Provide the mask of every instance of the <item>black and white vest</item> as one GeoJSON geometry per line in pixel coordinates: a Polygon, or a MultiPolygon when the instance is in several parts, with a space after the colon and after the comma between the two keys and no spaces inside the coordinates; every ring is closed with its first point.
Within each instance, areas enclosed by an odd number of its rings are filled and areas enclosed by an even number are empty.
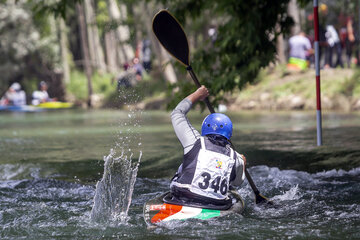
{"type": "Polygon", "coordinates": [[[184,189],[188,190],[192,193],[202,197],[219,200],[223,200],[227,199],[231,172],[235,163],[235,151],[229,146],[225,147],[219,146],[213,143],[205,137],[200,137],[200,139],[196,142],[194,146],[184,157],[184,161],[178,172],[173,179],[169,188],[179,190],[184,189]]]}

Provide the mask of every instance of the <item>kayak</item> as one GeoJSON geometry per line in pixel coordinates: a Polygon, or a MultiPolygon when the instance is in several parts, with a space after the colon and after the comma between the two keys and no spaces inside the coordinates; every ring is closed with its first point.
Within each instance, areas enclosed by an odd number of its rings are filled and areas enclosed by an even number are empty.
{"type": "Polygon", "coordinates": [[[232,199],[232,203],[231,208],[223,210],[215,209],[203,208],[196,206],[187,206],[179,205],[168,203],[167,198],[168,200],[171,195],[169,191],[156,197],[150,200],[144,204],[143,213],[145,221],[148,227],[155,227],[160,224],[166,222],[173,220],[179,220],[196,219],[205,220],[223,216],[235,213],[240,214],[244,211],[245,206],[244,202],[238,192],[231,190],[230,192],[230,196],[232,199]]]}
{"type": "Polygon", "coordinates": [[[24,105],[20,106],[0,106],[0,111],[9,112],[38,112],[43,111],[43,109],[35,107],[36,106],[27,105],[24,105]]]}
{"type": "Polygon", "coordinates": [[[32,105],[12,106],[0,106],[0,111],[13,112],[39,112],[47,110],[58,109],[67,109],[73,107],[73,103],[65,102],[60,102],[54,101],[56,102],[49,102],[41,103],[38,105],[32,105]]]}
{"type": "Polygon", "coordinates": [[[37,105],[36,106],[36,107],[46,109],[58,109],[69,108],[73,107],[73,103],[65,102],[53,101],[55,102],[47,102],[41,103],[37,105]]]}

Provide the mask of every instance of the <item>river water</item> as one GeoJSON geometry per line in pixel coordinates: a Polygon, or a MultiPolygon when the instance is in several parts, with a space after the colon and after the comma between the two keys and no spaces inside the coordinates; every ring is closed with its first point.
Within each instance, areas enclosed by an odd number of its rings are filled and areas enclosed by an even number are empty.
{"type": "MultiPolygon", "coordinates": [[[[75,110],[25,114],[0,114],[0,239],[190,239],[331,239],[360,239],[360,114],[324,113],[324,147],[316,147],[315,113],[309,112],[253,112],[229,113],[235,125],[233,142],[238,151],[247,155],[249,171],[262,194],[270,198],[276,203],[274,207],[258,206],[254,204],[252,192],[246,180],[239,191],[247,206],[243,215],[230,215],[216,220],[176,222],[154,230],[147,230],[142,214],[142,207],[145,202],[168,189],[170,179],[180,163],[182,149],[172,130],[168,112],[142,112],[133,121],[134,114],[125,111],[105,110],[83,111],[75,110]],[[125,221],[95,222],[91,220],[91,213],[94,202],[96,183],[102,178],[104,170],[104,159],[112,154],[113,149],[122,147],[136,160],[142,155],[130,207],[125,221]]],[[[198,129],[204,114],[192,113],[190,119],[198,129]]]]}

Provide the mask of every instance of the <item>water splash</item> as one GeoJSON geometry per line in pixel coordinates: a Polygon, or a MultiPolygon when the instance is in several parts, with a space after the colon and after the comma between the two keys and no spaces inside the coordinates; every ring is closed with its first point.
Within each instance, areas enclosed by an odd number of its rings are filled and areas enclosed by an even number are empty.
{"type": "Polygon", "coordinates": [[[115,150],[111,148],[109,155],[103,158],[105,162],[104,169],[104,174],[102,179],[97,183],[94,204],[91,214],[91,219],[98,222],[102,222],[107,221],[125,223],[128,219],[128,211],[131,203],[133,191],[136,179],[139,164],[141,159],[142,154],[141,150],[137,162],[133,163],[132,160],[132,155],[126,156],[123,150],[120,156],[116,156],[117,154],[115,150]]]}
{"type": "Polygon", "coordinates": [[[286,201],[297,200],[301,198],[302,196],[299,191],[299,189],[298,184],[296,185],[287,191],[286,191],[281,195],[277,195],[272,198],[273,201],[286,201]]]}
{"type": "Polygon", "coordinates": [[[104,173],[102,179],[97,183],[94,204],[91,214],[91,219],[97,222],[105,222],[126,223],[128,220],[128,213],[131,202],[138,169],[143,151],[139,150],[139,155],[136,162],[132,160],[134,153],[141,145],[141,137],[138,130],[141,126],[140,122],[142,111],[134,108],[131,108],[130,101],[138,100],[138,96],[133,92],[130,100],[127,100],[129,93],[123,94],[119,91],[119,98],[123,98],[123,102],[127,104],[129,111],[127,115],[127,120],[123,118],[119,124],[120,129],[118,132],[117,139],[115,143],[115,148],[111,149],[109,154],[104,157],[104,173]]]}

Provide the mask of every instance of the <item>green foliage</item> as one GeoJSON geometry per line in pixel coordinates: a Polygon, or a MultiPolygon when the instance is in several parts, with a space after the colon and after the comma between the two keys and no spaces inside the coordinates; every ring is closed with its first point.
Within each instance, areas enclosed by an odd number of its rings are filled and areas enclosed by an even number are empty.
{"type": "Polygon", "coordinates": [[[77,71],[71,71],[70,76],[71,81],[70,81],[66,86],[67,93],[72,95],[73,96],[77,99],[82,101],[86,101],[88,96],[87,89],[87,80],[85,74],[81,72],[77,71]]]}
{"type": "MultiPolygon", "coordinates": [[[[267,66],[275,58],[276,46],[276,37],[281,33],[288,33],[294,21],[287,15],[287,7],[289,0],[280,0],[276,1],[264,0],[245,1],[231,0],[214,1],[206,0],[195,0],[179,1],[175,0],[173,1],[163,1],[171,12],[185,25],[197,17],[201,17],[208,11],[212,17],[212,22],[215,22],[217,30],[217,40],[212,44],[208,36],[202,36],[208,40],[204,42],[194,52],[192,56],[192,66],[194,70],[198,75],[201,82],[209,88],[212,96],[216,96],[212,100],[215,104],[222,99],[225,92],[231,92],[237,88],[241,90],[246,84],[254,81],[260,69],[267,66]]],[[[179,98],[184,97],[188,92],[182,91],[177,94],[179,98]]],[[[178,86],[184,87],[182,82],[178,86]]]]}
{"type": "Polygon", "coordinates": [[[310,0],[297,0],[298,5],[303,8],[306,7],[306,6],[309,2],[313,2],[310,0]]]}
{"type": "MultiPolygon", "coordinates": [[[[29,97],[31,96],[34,91],[38,90],[38,85],[39,85],[38,83],[40,82],[39,79],[35,78],[30,78],[32,79],[28,79],[28,81],[24,81],[22,84],[22,88],[25,89],[28,96],[29,97]]],[[[29,102],[28,103],[29,105],[29,102]]]]}
{"type": "Polygon", "coordinates": [[[116,91],[116,84],[113,80],[114,77],[113,74],[106,73],[108,74],[103,74],[95,73],[92,78],[93,87],[94,93],[100,93],[106,95],[104,96],[108,96],[115,91],[116,91]]]}
{"type": "Polygon", "coordinates": [[[54,1],[32,0],[28,0],[28,1],[33,7],[33,12],[38,16],[53,14],[57,17],[61,17],[65,19],[66,17],[67,11],[72,8],[73,10],[78,2],[82,2],[84,0],[66,0],[54,1]]]}
{"type": "MultiPolygon", "coordinates": [[[[71,81],[67,84],[66,89],[68,93],[73,96],[78,100],[86,102],[88,95],[87,80],[84,73],[76,70],[71,72],[70,77],[71,81]]],[[[102,94],[106,98],[112,95],[116,90],[116,83],[112,80],[114,75],[110,74],[104,74],[94,73],[92,77],[93,93],[98,94],[102,94]]]]}
{"type": "Polygon", "coordinates": [[[106,1],[104,0],[99,0],[98,2],[97,0],[96,17],[96,22],[99,28],[98,27],[99,31],[101,37],[102,36],[104,32],[109,31],[110,27],[109,26],[110,19],[108,15],[108,11],[106,1]]]}
{"type": "Polygon", "coordinates": [[[56,34],[53,27],[54,19],[48,16],[44,16],[40,17],[35,20],[31,11],[32,7],[30,3],[23,3],[26,1],[7,1],[0,4],[0,69],[1,80],[0,87],[1,92],[8,87],[9,83],[16,81],[20,82],[25,87],[24,89],[28,92],[33,89],[27,89],[26,86],[32,86],[25,81],[36,81],[35,86],[39,80],[54,74],[53,68],[60,62],[59,51],[56,34]]]}

